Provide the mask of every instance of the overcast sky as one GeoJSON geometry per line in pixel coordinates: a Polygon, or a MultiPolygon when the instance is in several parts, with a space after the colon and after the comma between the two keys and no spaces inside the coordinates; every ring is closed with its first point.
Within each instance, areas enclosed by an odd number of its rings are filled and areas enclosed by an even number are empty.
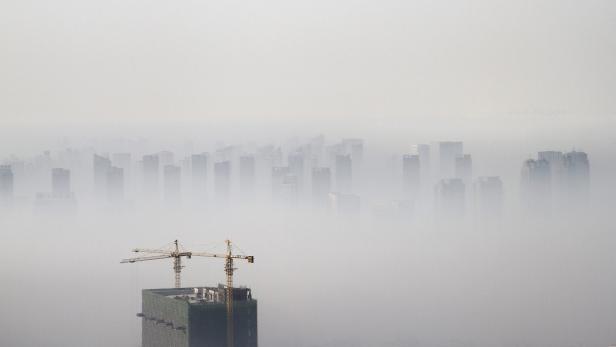
{"type": "Polygon", "coordinates": [[[616,2],[611,0],[503,1],[314,0],[308,1],[270,0],[253,1],[69,0],[4,0],[0,2],[0,114],[3,124],[38,125],[52,123],[179,121],[268,123],[308,121],[323,124],[344,124],[350,117],[369,128],[375,121],[408,126],[418,121],[430,127],[430,122],[480,120],[515,123],[539,118],[548,123],[561,119],[590,120],[594,123],[614,120],[616,112],[616,2]]]}

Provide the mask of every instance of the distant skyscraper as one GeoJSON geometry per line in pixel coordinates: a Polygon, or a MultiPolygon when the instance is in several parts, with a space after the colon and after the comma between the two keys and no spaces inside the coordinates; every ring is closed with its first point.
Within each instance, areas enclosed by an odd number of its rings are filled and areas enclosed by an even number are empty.
{"type": "Polygon", "coordinates": [[[439,156],[440,160],[439,165],[440,165],[439,169],[441,178],[450,178],[454,177],[455,171],[455,158],[463,154],[463,142],[439,142],[439,156]]]}
{"type": "Polygon", "coordinates": [[[590,183],[590,166],[587,154],[584,152],[573,151],[565,154],[564,157],[564,169],[565,175],[564,180],[565,188],[567,191],[569,199],[573,202],[584,202],[588,199],[590,183]]]}
{"type": "Polygon", "coordinates": [[[124,169],[119,167],[111,167],[107,174],[107,197],[110,202],[118,202],[124,199],[125,180],[124,177],[124,169]]]}
{"type": "Polygon", "coordinates": [[[171,165],[165,165],[164,168],[164,200],[168,203],[176,204],[180,202],[181,198],[181,170],[179,166],[171,165]]]}
{"type": "Polygon", "coordinates": [[[142,160],[143,180],[143,188],[144,192],[147,196],[154,197],[158,196],[159,186],[159,160],[158,155],[155,154],[151,155],[144,155],[142,160]]]}
{"type": "Polygon", "coordinates": [[[320,167],[312,168],[312,190],[313,200],[315,205],[323,207],[327,205],[329,198],[329,194],[331,191],[331,173],[329,168],[320,167]]]}
{"type": "Polygon", "coordinates": [[[215,190],[217,199],[224,201],[229,197],[231,184],[231,162],[229,161],[216,162],[214,166],[215,182],[215,190]]]}
{"type": "Polygon", "coordinates": [[[498,218],[501,214],[503,201],[503,188],[501,179],[495,175],[491,177],[480,177],[474,182],[475,203],[477,214],[481,220],[498,218]]]}
{"type": "Polygon", "coordinates": [[[70,171],[66,169],[60,168],[53,168],[52,171],[52,195],[55,197],[69,197],[71,194],[71,178],[70,171]]]}
{"type": "Polygon", "coordinates": [[[0,200],[9,200],[13,198],[14,188],[14,177],[13,172],[11,166],[7,165],[0,165],[0,200]]]}
{"type": "Polygon", "coordinates": [[[352,160],[350,155],[337,155],[335,160],[336,178],[336,190],[341,193],[350,193],[352,190],[352,160]]]}
{"type": "Polygon", "coordinates": [[[420,167],[421,167],[419,155],[404,155],[402,159],[402,168],[403,190],[405,194],[405,198],[411,198],[414,200],[419,191],[420,181],[420,167]]]}
{"type": "Polygon", "coordinates": [[[288,167],[273,167],[271,174],[272,196],[273,200],[280,201],[282,200],[283,183],[286,176],[289,175],[290,171],[288,167]]]}
{"type": "Polygon", "coordinates": [[[244,155],[239,157],[239,185],[240,193],[245,196],[254,194],[255,184],[256,178],[255,157],[252,155],[244,155]]]}
{"type": "Polygon", "coordinates": [[[108,158],[95,154],[94,153],[93,158],[94,184],[96,194],[100,196],[105,194],[106,189],[107,185],[107,174],[112,165],[110,160],[108,158]]]}
{"type": "Polygon", "coordinates": [[[550,169],[551,191],[553,198],[560,199],[563,193],[564,183],[564,157],[562,152],[558,151],[539,151],[538,154],[538,160],[544,160],[548,162],[550,169]]]}
{"type": "Polygon", "coordinates": [[[205,198],[207,183],[207,169],[208,157],[207,153],[203,153],[199,154],[193,154],[191,157],[192,188],[194,194],[199,200],[203,200],[205,198]]]}
{"type": "Polygon", "coordinates": [[[431,177],[431,170],[430,149],[430,145],[426,144],[418,144],[411,146],[411,153],[419,156],[419,159],[421,171],[421,175],[424,179],[422,180],[425,182],[429,182],[431,177]]]}
{"type": "Polygon", "coordinates": [[[550,164],[552,168],[554,168],[558,166],[562,166],[563,160],[563,153],[559,151],[542,151],[538,152],[538,160],[545,160],[550,164]]]}
{"type": "MultiPolygon", "coordinates": [[[[123,192],[126,188],[130,189],[132,178],[132,172],[133,172],[132,168],[133,164],[132,161],[132,157],[130,153],[114,153],[112,156],[112,165],[116,168],[122,168],[122,174],[124,182],[123,183],[123,192]]],[[[117,169],[116,172],[117,175],[117,169]]]]}
{"type": "Polygon", "coordinates": [[[460,218],[464,216],[465,210],[465,186],[462,180],[457,178],[452,179],[441,179],[435,188],[436,215],[440,218],[460,218]]]}
{"type": "Polygon", "coordinates": [[[537,160],[529,159],[524,162],[521,174],[522,196],[526,206],[531,212],[536,212],[540,214],[546,212],[551,208],[551,171],[549,162],[544,159],[537,160]]]}
{"type": "Polygon", "coordinates": [[[462,179],[465,185],[469,185],[472,181],[472,162],[471,155],[467,154],[455,157],[455,177],[462,179]]]}
{"type": "Polygon", "coordinates": [[[51,171],[51,181],[52,189],[51,193],[40,193],[42,192],[36,193],[35,210],[39,212],[68,212],[73,211],[76,207],[76,202],[74,198],[74,195],[71,191],[71,174],[69,170],[61,168],[53,168],[51,171]]]}
{"type": "Polygon", "coordinates": [[[305,162],[305,158],[304,153],[300,152],[294,152],[288,156],[288,162],[289,172],[295,176],[297,181],[298,190],[301,190],[303,187],[305,162]]]}
{"type": "Polygon", "coordinates": [[[339,155],[344,155],[348,154],[346,149],[343,143],[337,143],[332,145],[326,146],[325,153],[326,151],[326,161],[327,165],[332,165],[335,169],[336,157],[339,155]]]}
{"type": "Polygon", "coordinates": [[[346,154],[350,154],[355,169],[359,169],[363,161],[364,143],[363,139],[343,139],[342,143],[345,148],[346,154]]]}
{"type": "Polygon", "coordinates": [[[167,165],[173,165],[174,163],[174,153],[170,151],[162,151],[158,153],[159,162],[160,166],[164,168],[167,165]]]}

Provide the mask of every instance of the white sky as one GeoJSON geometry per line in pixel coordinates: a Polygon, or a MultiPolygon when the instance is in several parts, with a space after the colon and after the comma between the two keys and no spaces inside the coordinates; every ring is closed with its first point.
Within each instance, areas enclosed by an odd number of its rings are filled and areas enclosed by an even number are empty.
{"type": "Polygon", "coordinates": [[[517,123],[541,118],[548,123],[562,118],[613,121],[616,113],[616,1],[598,1],[498,1],[319,0],[303,1],[275,0],[248,1],[74,0],[1,0],[0,7],[0,118],[4,124],[38,125],[48,123],[193,121],[238,123],[343,124],[351,117],[368,128],[379,121],[407,127],[419,122],[426,126],[440,126],[450,121],[487,119],[517,123]]]}

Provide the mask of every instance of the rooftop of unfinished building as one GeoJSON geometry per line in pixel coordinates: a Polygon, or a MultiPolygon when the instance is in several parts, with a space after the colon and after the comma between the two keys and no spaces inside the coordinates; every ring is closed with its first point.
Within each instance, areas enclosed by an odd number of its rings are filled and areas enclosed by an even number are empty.
{"type": "MultiPolygon", "coordinates": [[[[143,291],[163,296],[171,299],[184,300],[191,304],[207,304],[224,303],[226,295],[226,285],[220,284],[216,287],[196,287],[174,288],[148,289],[144,289],[143,291]]],[[[243,286],[233,288],[233,301],[253,301],[251,289],[243,286]]]]}

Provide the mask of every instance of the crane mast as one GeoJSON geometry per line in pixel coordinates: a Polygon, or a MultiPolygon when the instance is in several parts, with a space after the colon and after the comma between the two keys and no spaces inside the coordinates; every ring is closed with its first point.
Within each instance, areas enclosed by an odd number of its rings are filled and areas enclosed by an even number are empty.
{"type": "Polygon", "coordinates": [[[225,268],[227,283],[227,287],[226,289],[227,293],[226,297],[227,319],[227,343],[228,347],[234,347],[233,310],[233,271],[234,273],[231,245],[231,241],[226,239],[227,247],[227,255],[225,264],[225,268]]]}

